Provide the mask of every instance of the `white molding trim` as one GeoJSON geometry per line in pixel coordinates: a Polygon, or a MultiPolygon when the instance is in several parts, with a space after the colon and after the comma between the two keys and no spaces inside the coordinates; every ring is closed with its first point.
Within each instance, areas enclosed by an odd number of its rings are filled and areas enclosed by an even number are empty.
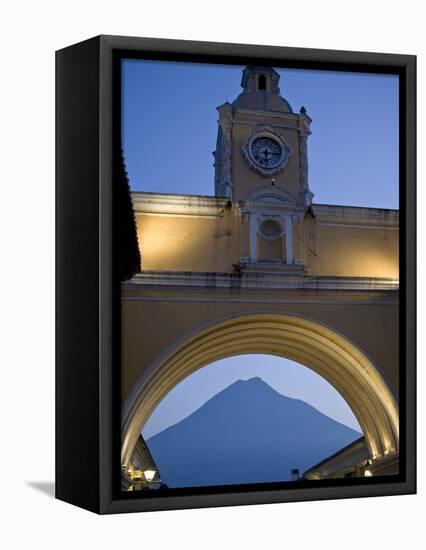
{"type": "Polygon", "coordinates": [[[132,192],[132,199],[135,214],[170,214],[208,216],[217,216],[222,214],[225,209],[229,206],[229,199],[211,196],[182,195],[172,194],[162,194],[139,192],[132,192]]]}
{"type": "Polygon", "coordinates": [[[395,279],[385,278],[355,277],[325,276],[301,276],[283,272],[274,273],[242,272],[238,273],[192,272],[156,271],[144,271],[135,276],[132,280],[122,284],[123,290],[136,290],[140,287],[164,286],[187,287],[222,288],[284,289],[289,290],[344,291],[379,292],[384,291],[399,292],[399,281],[395,279]]]}
{"type": "MultiPolygon", "coordinates": [[[[279,124],[272,122],[270,118],[267,118],[267,124],[272,128],[276,128],[282,130],[282,129],[287,130],[293,130],[302,133],[305,131],[302,127],[290,125],[283,124],[279,124]]],[[[236,119],[234,117],[234,123],[243,125],[247,125],[251,126],[258,125],[260,121],[259,119],[255,120],[251,120],[247,119],[248,120],[236,119]]],[[[265,117],[263,115],[262,120],[265,121],[265,117]]],[[[249,111],[252,113],[254,111],[249,111]]]]}
{"type": "Polygon", "coordinates": [[[257,214],[255,211],[251,211],[250,214],[250,263],[257,263],[257,237],[258,227],[257,214]]]}
{"type": "Polygon", "coordinates": [[[312,206],[313,211],[317,219],[317,223],[326,222],[330,222],[334,223],[334,220],[343,224],[349,224],[355,222],[363,222],[365,225],[370,224],[376,224],[379,222],[383,225],[393,227],[399,226],[399,210],[360,207],[333,205],[314,204],[312,206]]]}
{"type": "MultiPolygon", "coordinates": [[[[240,123],[244,122],[234,116],[240,114],[249,115],[256,115],[262,117],[263,120],[267,119],[276,118],[286,120],[290,120],[296,124],[288,127],[297,130],[298,128],[298,122],[302,115],[301,114],[292,112],[293,113],[287,112],[268,110],[266,111],[262,110],[242,108],[238,106],[235,106],[233,111],[234,117],[234,122],[240,123]]],[[[258,125],[258,119],[254,122],[258,125]]]]}
{"type": "Polygon", "coordinates": [[[285,228],[285,255],[286,263],[292,265],[294,261],[293,254],[293,240],[292,221],[292,217],[293,216],[289,215],[284,216],[285,228]]]}
{"type": "Polygon", "coordinates": [[[190,212],[183,214],[174,213],[146,212],[136,212],[135,216],[148,216],[163,217],[186,218],[220,218],[224,216],[222,211],[217,214],[194,214],[190,212]]]}
{"type": "Polygon", "coordinates": [[[122,301],[160,302],[198,303],[233,303],[238,304],[242,303],[255,304],[286,304],[301,305],[305,304],[314,305],[396,305],[398,302],[391,300],[386,301],[382,300],[355,301],[351,300],[319,300],[266,299],[248,298],[216,297],[212,298],[206,297],[149,296],[127,296],[121,297],[122,301]]]}
{"type": "Polygon", "coordinates": [[[399,227],[385,226],[382,225],[380,226],[372,224],[368,225],[359,224],[341,223],[337,223],[329,222],[331,223],[322,222],[318,222],[317,225],[320,226],[341,227],[348,228],[361,229],[378,230],[395,231],[399,231],[399,227]]]}
{"type": "Polygon", "coordinates": [[[261,208],[271,208],[290,209],[294,210],[297,209],[297,202],[293,195],[279,186],[277,185],[265,185],[247,194],[245,200],[246,206],[253,206],[261,208]]]}
{"type": "MultiPolygon", "coordinates": [[[[164,194],[145,192],[132,192],[133,206],[136,214],[171,214],[199,216],[220,216],[229,205],[229,199],[224,197],[173,194],[164,194]]],[[[319,204],[314,203],[312,207],[318,224],[327,224],[347,226],[352,224],[356,227],[365,226],[379,226],[387,229],[399,227],[399,210],[319,204]]],[[[253,207],[288,210],[291,208],[290,204],[261,204],[252,203],[250,195],[246,199],[247,203],[243,205],[233,205],[234,209],[253,207]]],[[[264,186],[251,194],[252,196],[265,192],[270,189],[264,186]]],[[[272,194],[281,192],[278,186],[270,188],[272,194]]]]}

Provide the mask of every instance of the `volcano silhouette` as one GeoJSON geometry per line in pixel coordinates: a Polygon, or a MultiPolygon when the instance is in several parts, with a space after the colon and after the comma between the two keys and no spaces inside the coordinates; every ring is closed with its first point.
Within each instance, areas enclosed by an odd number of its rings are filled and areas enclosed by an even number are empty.
{"type": "Polygon", "coordinates": [[[360,433],[330,418],[303,401],[281,395],[257,376],[246,381],[239,380],[217,394],[185,419],[148,439],[147,443],[159,470],[162,480],[170,487],[187,487],[286,481],[290,479],[292,468],[298,468],[301,474],[307,469],[360,437],[360,433]]]}

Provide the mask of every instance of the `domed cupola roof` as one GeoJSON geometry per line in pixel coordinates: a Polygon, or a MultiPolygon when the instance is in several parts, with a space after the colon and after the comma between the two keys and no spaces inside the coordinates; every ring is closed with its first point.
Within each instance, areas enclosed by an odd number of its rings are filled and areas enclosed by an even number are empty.
{"type": "Polygon", "coordinates": [[[280,94],[279,82],[280,76],[277,71],[269,67],[247,66],[243,72],[241,84],[243,91],[232,104],[234,108],[264,111],[271,111],[285,113],[293,113],[291,106],[280,94]]]}

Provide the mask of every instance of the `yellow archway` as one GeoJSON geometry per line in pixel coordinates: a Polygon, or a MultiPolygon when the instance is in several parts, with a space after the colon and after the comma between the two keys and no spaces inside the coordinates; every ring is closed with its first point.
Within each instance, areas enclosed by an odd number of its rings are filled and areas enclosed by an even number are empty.
{"type": "Polygon", "coordinates": [[[122,428],[122,464],[128,466],[140,432],[157,405],[177,384],[203,366],[227,357],[243,354],[267,354],[281,356],[298,362],[312,369],[333,385],[346,401],[357,418],[365,437],[371,458],[375,460],[399,452],[399,416],[397,403],[384,379],[368,357],[346,338],[334,330],[315,321],[301,317],[271,313],[252,313],[220,319],[172,346],[148,368],[135,385],[124,405],[122,428]]]}

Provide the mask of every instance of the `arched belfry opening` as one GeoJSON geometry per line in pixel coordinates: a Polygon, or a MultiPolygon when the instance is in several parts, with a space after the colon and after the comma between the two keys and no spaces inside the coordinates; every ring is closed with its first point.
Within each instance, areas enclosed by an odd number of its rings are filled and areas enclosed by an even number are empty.
{"type": "Polygon", "coordinates": [[[266,90],[266,78],[264,74],[260,74],[258,80],[258,89],[261,90],[266,90]]]}

